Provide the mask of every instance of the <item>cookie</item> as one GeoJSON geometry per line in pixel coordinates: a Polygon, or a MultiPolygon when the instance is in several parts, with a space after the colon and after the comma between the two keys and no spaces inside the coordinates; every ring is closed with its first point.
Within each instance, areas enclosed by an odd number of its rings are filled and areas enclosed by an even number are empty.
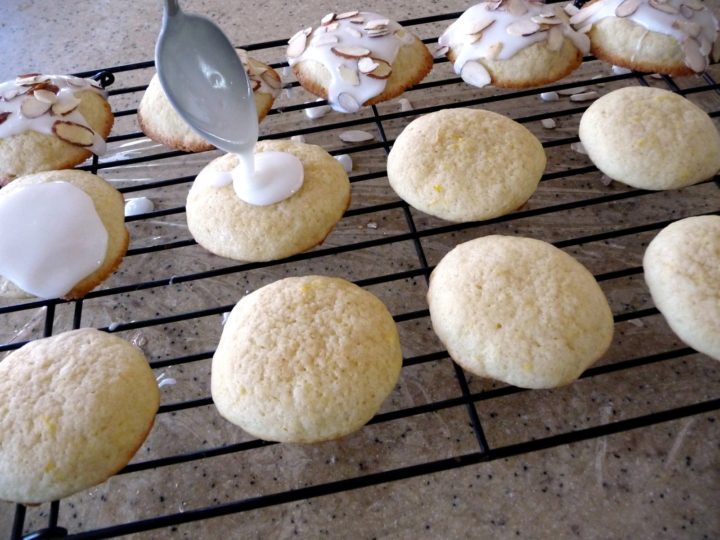
{"type": "Polygon", "coordinates": [[[85,161],[93,153],[99,155],[105,153],[105,140],[113,127],[114,118],[104,90],[94,80],[68,76],[30,74],[0,84],[0,185],[4,185],[19,176],[42,171],[70,168],[85,161]]]}
{"type": "Polygon", "coordinates": [[[394,21],[376,13],[355,11],[330,13],[323,17],[319,25],[301,30],[290,39],[287,51],[288,61],[301,85],[310,92],[327,100],[336,111],[350,113],[358,111],[361,107],[371,105],[397,97],[407,89],[421,81],[432,70],[433,62],[431,54],[421,40],[394,21]]]}
{"type": "Polygon", "coordinates": [[[124,220],[124,201],[122,195],[105,180],[88,172],[76,170],[63,170],[38,173],[21,177],[0,190],[0,229],[4,234],[0,236],[0,298],[22,298],[29,297],[77,299],[82,297],[106,279],[119,265],[127,250],[129,237],[124,220]]]}
{"type": "Polygon", "coordinates": [[[378,298],[354,284],[338,278],[309,276],[283,279],[266,286],[244,297],[234,308],[224,326],[222,335],[212,361],[211,386],[213,400],[221,415],[254,436],[271,441],[307,443],[336,439],[359,429],[371,419],[397,382],[402,364],[402,357],[397,328],[389,312],[378,298]]]}
{"type": "Polygon", "coordinates": [[[481,109],[458,108],[442,110],[419,117],[408,125],[397,138],[388,157],[387,172],[390,184],[398,195],[415,208],[431,215],[451,221],[460,222],[489,219],[508,213],[524,204],[535,191],[545,168],[546,158],[542,145],[524,126],[502,115],[481,109]]]}
{"type": "Polygon", "coordinates": [[[233,170],[238,164],[238,157],[231,153],[215,159],[204,168],[193,183],[187,198],[186,211],[189,230],[199,244],[214,254],[242,261],[266,261],[279,259],[302,252],[322,243],[350,204],[350,184],[343,166],[319,146],[284,140],[259,141],[255,149],[256,154],[263,152],[287,152],[299,159],[304,170],[304,180],[301,188],[293,195],[278,203],[262,206],[247,203],[239,198],[231,183],[219,187],[211,179],[215,174],[233,170]]]}
{"type": "Polygon", "coordinates": [[[142,444],[151,428],[159,405],[159,389],[152,372],[142,352],[131,344],[117,337],[92,329],[80,329],[31,342],[7,356],[0,363],[0,500],[34,504],[57,500],[101,483],[124,467],[142,444]]]}
{"type": "Polygon", "coordinates": [[[649,244],[644,255],[643,264],[645,279],[656,306],[675,333],[687,344],[698,351],[720,360],[720,216],[713,215],[687,218],[673,223],[663,229],[649,244]]]}
{"type": "MultiPolygon", "coordinates": [[[[138,120],[141,130],[151,139],[172,148],[189,152],[198,152],[210,150],[215,148],[189,127],[183,119],[177,113],[168,100],[156,74],[151,80],[138,107],[138,120]]],[[[239,55],[245,68],[252,86],[258,115],[258,122],[262,121],[270,110],[275,98],[279,95],[282,85],[281,79],[277,72],[267,65],[247,56],[246,51],[238,50],[239,55]]]]}
{"type": "Polygon", "coordinates": [[[704,72],[709,65],[711,52],[717,40],[720,25],[712,12],[699,0],[596,0],[587,4],[570,18],[575,27],[588,31],[592,53],[601,60],[641,72],[670,74],[678,76],[704,72]]]}
{"type": "Polygon", "coordinates": [[[467,83],[479,87],[490,85],[507,88],[524,88],[544,85],[563,78],[581,65],[583,56],[588,53],[590,44],[586,35],[576,31],[571,27],[567,16],[560,6],[524,0],[491,0],[474,5],[465,11],[458,20],[451,24],[438,40],[439,54],[446,54],[452,63],[454,71],[467,83]]]}
{"type": "Polygon", "coordinates": [[[613,333],[613,317],[604,294],[590,272],[573,258],[550,244],[534,239],[493,235],[476,239],[459,245],[447,254],[433,271],[427,296],[433,328],[454,361],[473,374],[495,379],[524,388],[552,388],[567,384],[578,378],[583,371],[601,357],[610,345],[613,333]]]}
{"type": "Polygon", "coordinates": [[[677,189],[697,183],[712,177],[720,168],[720,136],[710,116],[684,97],[662,89],[638,86],[618,89],[598,99],[582,115],[579,127],[579,136],[592,162],[608,177],[634,187],[649,190],[677,189]]]}

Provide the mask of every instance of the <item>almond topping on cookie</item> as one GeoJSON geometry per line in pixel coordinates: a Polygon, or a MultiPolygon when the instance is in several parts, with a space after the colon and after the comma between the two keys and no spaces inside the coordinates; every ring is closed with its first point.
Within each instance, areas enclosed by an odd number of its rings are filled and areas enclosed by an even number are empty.
{"type": "Polygon", "coordinates": [[[686,63],[691,69],[697,73],[701,73],[707,68],[707,62],[705,57],[701,54],[699,43],[693,38],[688,38],[683,42],[682,47],[686,63]]]}
{"type": "Polygon", "coordinates": [[[541,25],[557,25],[562,24],[563,21],[559,18],[553,15],[548,16],[542,15],[536,15],[531,17],[531,21],[541,25]]]}
{"type": "Polygon", "coordinates": [[[51,105],[37,100],[31,96],[26,98],[22,103],[20,109],[23,116],[27,118],[35,118],[40,116],[44,114],[49,110],[51,105]]]}
{"type": "Polygon", "coordinates": [[[363,36],[362,35],[361,31],[355,28],[349,27],[348,27],[344,29],[346,33],[356,38],[360,38],[363,36]]]}
{"type": "Polygon", "coordinates": [[[339,94],[337,99],[338,103],[344,111],[349,112],[355,112],[360,109],[360,105],[356,99],[348,93],[344,92],[339,94]]]}
{"type": "Polygon", "coordinates": [[[490,18],[491,19],[482,19],[474,21],[467,29],[466,34],[479,34],[481,33],[495,22],[495,20],[490,18]]]}
{"type": "Polygon", "coordinates": [[[77,146],[88,147],[92,146],[94,139],[94,135],[93,131],[86,127],[74,122],[58,120],[53,124],[52,129],[53,133],[60,139],[77,146]]]}
{"type": "Polygon", "coordinates": [[[261,79],[271,88],[274,90],[280,90],[282,87],[282,82],[276,72],[272,70],[267,70],[260,75],[261,79]]]}
{"type": "Polygon", "coordinates": [[[353,11],[350,11],[341,13],[335,16],[336,19],[339,20],[350,18],[357,16],[359,13],[358,9],[353,11]]]}
{"type": "Polygon", "coordinates": [[[627,17],[635,13],[639,7],[642,3],[642,0],[625,0],[620,4],[618,5],[615,11],[615,15],[618,17],[627,17]]]}
{"type": "Polygon", "coordinates": [[[57,102],[57,95],[53,92],[43,89],[34,90],[33,95],[37,100],[51,105],[57,102]]]}
{"type": "Polygon", "coordinates": [[[366,74],[371,72],[379,66],[371,57],[362,57],[358,62],[358,68],[360,72],[366,74]]]}
{"type": "Polygon", "coordinates": [[[367,34],[369,38],[373,38],[382,37],[388,35],[391,33],[389,29],[385,28],[386,29],[369,30],[367,34]]]}
{"type": "Polygon", "coordinates": [[[497,42],[487,47],[487,52],[486,56],[488,59],[493,60],[497,58],[502,50],[503,46],[503,42],[497,42]]]}
{"type": "Polygon", "coordinates": [[[386,28],[390,22],[389,19],[374,19],[367,22],[364,27],[365,30],[369,30],[386,28]]]}
{"type": "Polygon", "coordinates": [[[702,31],[702,27],[697,23],[690,21],[685,21],[681,19],[677,19],[673,22],[672,27],[677,29],[689,36],[689,37],[696,38],[699,36],[702,31]]]}
{"type": "Polygon", "coordinates": [[[356,86],[360,84],[359,77],[357,71],[348,67],[344,65],[339,65],[338,69],[341,79],[350,84],[356,86]]]}
{"type": "Polygon", "coordinates": [[[299,32],[290,40],[289,45],[287,51],[287,56],[291,58],[295,58],[301,55],[305,51],[307,38],[303,32],[299,32]]]}
{"type": "Polygon", "coordinates": [[[509,24],[506,28],[506,32],[511,35],[518,36],[528,36],[533,34],[539,30],[540,28],[538,24],[529,20],[522,20],[522,19],[509,24]]]}
{"type": "Polygon", "coordinates": [[[518,17],[522,16],[526,14],[528,10],[526,4],[521,0],[505,0],[504,5],[507,12],[514,16],[518,17]]]}
{"type": "MultiPolygon", "coordinates": [[[[602,2],[595,2],[585,6],[581,9],[574,15],[572,15],[569,22],[574,26],[577,27],[599,11],[605,4],[602,2]]],[[[617,9],[616,12],[617,15],[617,9]]]]}
{"type": "Polygon", "coordinates": [[[554,52],[559,51],[562,47],[564,41],[564,37],[561,26],[554,26],[549,29],[547,40],[547,46],[549,50],[554,52]]]}
{"type": "Polygon", "coordinates": [[[10,116],[11,113],[9,112],[0,112],[0,124],[4,123],[6,119],[10,116]]]}
{"type": "Polygon", "coordinates": [[[449,50],[449,46],[445,45],[442,45],[438,44],[437,49],[436,47],[434,55],[436,58],[439,57],[444,56],[449,50]]]}
{"type": "Polygon", "coordinates": [[[655,9],[662,11],[669,14],[677,14],[679,11],[679,9],[673,5],[655,0],[649,0],[649,5],[655,9]]]}
{"type": "Polygon", "coordinates": [[[261,82],[255,79],[250,79],[250,83],[252,91],[254,92],[260,88],[261,84],[261,82]]]}
{"type": "Polygon", "coordinates": [[[369,77],[377,79],[385,79],[389,77],[392,73],[392,69],[391,65],[387,62],[381,59],[375,58],[371,58],[377,65],[377,67],[367,74],[369,77]]]}
{"type": "Polygon", "coordinates": [[[66,115],[74,111],[81,102],[81,100],[76,98],[72,98],[65,102],[57,102],[52,105],[52,113],[56,115],[61,116],[66,115]]]}
{"type": "Polygon", "coordinates": [[[684,0],[682,5],[684,5],[691,9],[695,11],[701,11],[705,8],[704,7],[703,3],[699,0],[684,0]]]}
{"type": "Polygon", "coordinates": [[[359,16],[360,17],[355,17],[348,19],[348,21],[354,24],[363,24],[365,23],[365,19],[363,17],[359,16]]]}
{"type": "Polygon", "coordinates": [[[331,23],[335,20],[335,13],[331,12],[322,17],[321,22],[322,25],[325,26],[331,23]]]}
{"type": "Polygon", "coordinates": [[[338,56],[349,59],[355,59],[364,57],[369,56],[371,51],[367,49],[362,47],[347,46],[343,47],[342,46],[338,47],[332,47],[330,50],[338,56]]]}
{"type": "Polygon", "coordinates": [[[491,81],[491,77],[486,68],[474,60],[466,62],[461,71],[461,78],[466,82],[474,86],[481,87],[488,85],[491,81]]]}

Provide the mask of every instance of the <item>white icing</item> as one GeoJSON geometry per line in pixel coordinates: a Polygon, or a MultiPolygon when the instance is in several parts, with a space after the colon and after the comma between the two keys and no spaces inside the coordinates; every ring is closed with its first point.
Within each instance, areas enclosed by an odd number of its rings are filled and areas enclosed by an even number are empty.
{"type": "Polygon", "coordinates": [[[154,211],[154,203],[146,197],[141,197],[137,198],[131,198],[126,200],[124,211],[126,217],[139,215],[148,213],[154,211]]]}
{"type": "Polygon", "coordinates": [[[57,181],[48,183],[28,185],[18,188],[0,200],[0,257],[0,274],[23,290],[41,298],[56,298],[67,294],[78,282],[98,269],[104,260],[108,241],[108,234],[98,215],[91,198],[79,188],[67,182],[57,181]]]}
{"type": "Polygon", "coordinates": [[[351,156],[347,154],[335,155],[335,159],[343,166],[344,170],[348,173],[352,172],[353,164],[351,156]]]}
{"type": "Polygon", "coordinates": [[[589,51],[589,41],[585,35],[573,30],[566,15],[559,5],[546,5],[541,3],[523,0],[513,0],[515,9],[526,10],[523,15],[511,14],[507,0],[503,3],[493,2],[482,2],[467,9],[458,20],[451,24],[438,40],[440,47],[449,47],[454,51],[456,58],[453,65],[455,73],[462,75],[463,68],[467,62],[479,59],[508,60],[524,49],[536,43],[548,41],[552,27],[557,26],[562,33],[562,39],[569,38],[584,55],[589,51]],[[508,30],[511,25],[515,27],[520,24],[539,26],[538,30],[528,35],[516,35],[512,28],[508,30]],[[553,20],[555,24],[537,23],[542,15],[546,15],[548,21],[553,20]],[[481,27],[487,22],[491,23],[479,32],[475,30],[481,27]]]}
{"type": "Polygon", "coordinates": [[[57,75],[39,75],[31,79],[17,79],[0,83],[0,113],[10,113],[0,125],[0,138],[6,138],[27,131],[34,131],[53,136],[53,124],[58,120],[75,123],[90,129],[93,133],[93,143],[88,149],[98,156],[106,151],[106,142],[99,134],[95,132],[78,109],[63,115],[57,115],[53,113],[51,108],[46,112],[35,118],[28,118],[20,111],[24,101],[35,99],[31,93],[25,93],[32,88],[29,84],[20,84],[34,79],[41,83],[46,82],[55,85],[59,90],[56,96],[57,103],[62,105],[74,103],[77,99],[74,93],[89,90],[105,96],[105,92],[90,80],[71,76],[57,75]],[[11,97],[19,92],[15,97],[11,97]]]}
{"type": "MultiPolygon", "coordinates": [[[[327,105],[322,105],[318,106],[305,108],[304,112],[307,117],[311,119],[316,119],[324,117],[328,113],[330,112],[331,108],[327,105]]],[[[315,101],[322,101],[322,98],[319,98],[315,101]]]]}
{"type": "MultiPolygon", "coordinates": [[[[698,7],[702,5],[694,0],[660,0],[660,2],[675,9],[678,13],[668,13],[652,6],[648,0],[637,0],[639,4],[638,8],[630,15],[624,17],[643,27],[648,31],[659,33],[673,37],[682,44],[689,40],[694,41],[699,51],[700,55],[705,57],[705,67],[708,63],[708,58],[720,30],[720,24],[711,11],[704,6],[699,10],[690,9],[686,4],[692,4],[698,7]],[[698,35],[692,37],[687,33],[688,23],[699,26],[700,30],[698,35]]],[[[616,10],[625,0],[598,0],[594,3],[586,6],[571,18],[571,22],[579,27],[590,29],[590,26],[608,17],[616,17],[616,10]]],[[[693,67],[686,56],[685,60],[689,67],[693,67]]],[[[636,51],[640,49],[642,38],[637,45],[636,51]]]]}
{"type": "Polygon", "coordinates": [[[355,112],[368,100],[382,93],[386,85],[386,79],[373,78],[359,71],[358,64],[359,58],[344,58],[333,52],[332,48],[347,47],[359,47],[370,51],[370,57],[380,59],[392,65],[398,51],[403,44],[413,43],[414,37],[403,29],[399,24],[375,13],[367,12],[359,12],[356,16],[334,21],[328,25],[322,25],[315,29],[307,38],[307,46],[300,56],[289,58],[290,65],[307,60],[313,60],[325,66],[330,74],[331,79],[328,88],[328,102],[333,109],[340,112],[355,112]],[[388,34],[378,37],[370,37],[366,27],[372,21],[385,21],[388,34]],[[341,69],[347,69],[346,74],[353,73],[357,75],[357,85],[351,75],[346,80],[341,73],[341,69]],[[352,97],[352,101],[339,99],[340,94],[346,94],[352,97]],[[350,22],[355,18],[362,18],[364,23],[350,22]],[[337,37],[337,42],[331,40],[337,37]]]}
{"type": "Polygon", "coordinates": [[[230,171],[202,171],[196,181],[218,188],[232,184],[236,195],[245,202],[252,205],[265,206],[277,203],[288,198],[297,192],[302,186],[304,178],[304,170],[301,161],[292,154],[284,152],[269,151],[255,154],[242,155],[238,153],[238,165],[230,171]]]}

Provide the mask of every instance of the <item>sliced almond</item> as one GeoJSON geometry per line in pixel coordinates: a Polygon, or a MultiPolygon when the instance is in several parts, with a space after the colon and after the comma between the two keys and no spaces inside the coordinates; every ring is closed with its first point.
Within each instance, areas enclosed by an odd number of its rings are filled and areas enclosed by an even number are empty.
{"type": "Polygon", "coordinates": [[[366,23],[364,22],[366,22],[364,18],[360,16],[356,16],[358,17],[355,17],[347,19],[350,23],[361,25],[366,23]]]}
{"type": "Polygon", "coordinates": [[[377,64],[376,68],[367,74],[369,77],[377,79],[385,79],[389,77],[392,73],[392,69],[391,65],[387,62],[381,59],[375,58],[371,59],[377,64]]]}
{"type": "Polygon", "coordinates": [[[484,66],[474,61],[467,61],[463,67],[460,74],[462,79],[469,84],[478,87],[483,87],[491,83],[491,76],[484,66]]]}
{"type": "Polygon", "coordinates": [[[251,58],[248,58],[247,65],[247,70],[251,75],[255,75],[259,76],[263,73],[269,69],[269,67],[262,63],[251,58]]]}
{"type": "Polygon", "coordinates": [[[261,82],[255,79],[250,79],[249,82],[251,86],[252,91],[254,92],[260,88],[261,84],[261,82]]]}
{"type": "Polygon", "coordinates": [[[548,119],[542,119],[541,122],[542,127],[546,129],[555,129],[557,125],[555,120],[551,118],[546,118],[548,119]]]}
{"type": "Polygon", "coordinates": [[[58,86],[52,83],[48,79],[48,81],[39,82],[31,86],[31,92],[36,92],[40,90],[46,90],[54,94],[58,94],[60,90],[58,86]]]}
{"type": "Polygon", "coordinates": [[[606,5],[604,2],[592,2],[594,3],[587,4],[582,8],[574,15],[572,15],[569,21],[573,26],[578,27],[601,9],[606,5]]]}
{"type": "Polygon", "coordinates": [[[702,34],[695,39],[698,39],[700,43],[700,54],[707,57],[710,53],[714,44],[704,35],[702,34]]]}
{"type": "Polygon", "coordinates": [[[25,93],[26,92],[21,92],[20,89],[12,89],[3,93],[2,97],[5,101],[9,101],[20,95],[25,93]]]}
{"type": "Polygon", "coordinates": [[[565,5],[563,9],[567,15],[571,17],[575,15],[580,12],[580,8],[576,7],[573,3],[569,3],[565,5]]]}
{"type": "Polygon", "coordinates": [[[548,17],[541,15],[531,16],[531,21],[541,25],[557,25],[562,24],[563,21],[559,18],[553,15],[548,17]]]}
{"type": "Polygon", "coordinates": [[[507,12],[516,17],[520,17],[526,14],[528,10],[527,5],[523,0],[505,0],[504,4],[507,12]]]}
{"type": "Polygon", "coordinates": [[[362,73],[367,74],[371,72],[376,69],[378,65],[372,58],[368,57],[362,57],[358,62],[358,70],[362,73]]]}
{"type": "Polygon", "coordinates": [[[85,79],[77,77],[69,77],[66,79],[69,85],[78,88],[87,88],[88,85],[89,87],[89,81],[85,79]]]}
{"type": "Polygon", "coordinates": [[[94,134],[92,130],[74,122],[58,120],[54,122],[52,127],[53,133],[60,139],[75,145],[84,147],[88,147],[92,146],[94,139],[94,134]]]}
{"type": "Polygon", "coordinates": [[[470,44],[474,44],[482,38],[483,34],[484,33],[480,32],[476,34],[468,34],[466,37],[466,43],[470,44]]]}
{"type": "Polygon", "coordinates": [[[320,47],[321,46],[330,45],[338,43],[338,37],[333,34],[324,33],[316,34],[311,43],[312,45],[320,47]]]}
{"type": "Polygon", "coordinates": [[[491,60],[496,60],[502,50],[503,46],[503,42],[497,42],[487,47],[486,57],[491,60]]]}
{"type": "Polygon", "coordinates": [[[439,57],[446,55],[450,48],[446,45],[438,45],[436,49],[435,50],[434,55],[436,58],[439,57]]]}
{"type": "Polygon", "coordinates": [[[33,95],[37,100],[51,105],[57,102],[57,96],[55,93],[45,89],[34,90],[33,95]]]}
{"type": "Polygon", "coordinates": [[[414,107],[413,107],[411,102],[406,98],[400,98],[399,101],[401,112],[408,112],[414,110],[414,107]]]}
{"type": "Polygon", "coordinates": [[[325,31],[328,33],[336,31],[339,27],[339,23],[336,21],[333,22],[325,26],[325,31]]]}
{"type": "Polygon", "coordinates": [[[540,30],[540,26],[528,19],[521,19],[509,24],[505,27],[505,31],[512,36],[530,36],[539,30],[540,30]]]}
{"type": "Polygon", "coordinates": [[[330,50],[338,56],[349,59],[355,59],[364,57],[369,56],[371,51],[363,47],[347,46],[340,46],[336,47],[332,47],[330,50]]]}
{"type": "Polygon", "coordinates": [[[26,98],[25,98],[21,105],[20,109],[23,116],[27,118],[35,118],[40,116],[46,113],[50,108],[50,104],[39,101],[31,96],[26,98]]]}
{"type": "Polygon", "coordinates": [[[0,124],[4,123],[11,114],[11,112],[0,112],[0,124]]]}
{"type": "Polygon", "coordinates": [[[351,94],[344,92],[338,95],[337,101],[342,110],[346,112],[357,112],[360,108],[360,104],[351,94]]]}
{"type": "Polygon", "coordinates": [[[359,130],[349,130],[340,133],[339,138],[344,142],[350,142],[354,143],[361,142],[365,142],[375,140],[375,136],[367,131],[359,130]]]}
{"type": "Polygon", "coordinates": [[[471,35],[480,33],[487,28],[493,24],[495,20],[491,18],[476,20],[466,28],[466,33],[471,35]]]}
{"type": "Polygon", "coordinates": [[[703,3],[699,0],[683,0],[683,5],[684,5],[691,9],[695,11],[702,11],[705,7],[703,3]]]}
{"type": "Polygon", "coordinates": [[[282,87],[282,82],[279,75],[273,70],[267,70],[260,75],[262,81],[266,83],[271,89],[276,90],[280,90],[282,87]]]}
{"type": "Polygon", "coordinates": [[[547,48],[551,51],[555,52],[560,50],[562,48],[565,38],[563,34],[561,26],[554,26],[550,28],[547,37],[547,48]]]}
{"type": "Polygon", "coordinates": [[[353,37],[358,39],[362,37],[362,35],[361,31],[356,28],[350,27],[345,27],[344,30],[345,33],[353,37]]]}
{"type": "Polygon", "coordinates": [[[649,5],[655,9],[669,14],[679,14],[679,8],[671,4],[657,1],[658,0],[649,0],[649,5]]]}
{"type": "Polygon", "coordinates": [[[322,17],[321,22],[322,25],[325,26],[331,23],[335,20],[335,13],[331,12],[322,17]]]}
{"type": "Polygon", "coordinates": [[[303,33],[298,33],[293,37],[289,43],[287,51],[287,56],[290,58],[296,58],[302,54],[305,51],[307,38],[303,33]]]}
{"type": "Polygon", "coordinates": [[[338,20],[346,19],[354,17],[358,15],[359,13],[358,9],[353,11],[350,11],[341,13],[335,16],[337,17],[334,17],[338,20]]]}
{"type": "Polygon", "coordinates": [[[344,65],[340,65],[338,68],[339,75],[342,80],[351,85],[356,86],[360,84],[358,73],[355,69],[350,68],[344,65]]]}
{"type": "Polygon", "coordinates": [[[503,0],[495,0],[493,1],[489,1],[485,2],[482,4],[487,11],[494,11],[498,9],[503,5],[503,0]]]}
{"type": "Polygon", "coordinates": [[[618,17],[627,17],[635,13],[639,7],[643,2],[643,0],[625,0],[619,4],[615,10],[615,15],[618,17]]]}
{"type": "Polygon", "coordinates": [[[582,102],[596,100],[599,96],[598,92],[593,91],[587,91],[589,92],[577,93],[570,96],[570,100],[574,102],[582,102]]]}
{"type": "Polygon", "coordinates": [[[374,19],[367,22],[364,27],[365,30],[369,30],[381,28],[386,28],[390,23],[389,19],[374,19]]]}
{"type": "Polygon", "coordinates": [[[699,42],[692,38],[688,38],[682,43],[682,48],[686,65],[697,73],[701,73],[705,71],[707,64],[706,58],[701,54],[699,42]]]}
{"type": "Polygon", "coordinates": [[[388,28],[384,29],[371,30],[367,32],[368,37],[372,38],[376,38],[386,36],[390,34],[391,32],[388,28]]]}
{"type": "Polygon", "coordinates": [[[687,19],[691,19],[692,18],[694,14],[694,10],[693,10],[686,5],[682,4],[679,9],[681,14],[687,19]]]}
{"type": "MultiPolygon", "coordinates": [[[[587,33],[579,32],[574,31],[569,25],[562,25],[563,35],[569,39],[582,54],[587,54],[590,50],[590,40],[587,33]]],[[[590,25],[586,25],[589,27],[590,25]]]]}
{"type": "MultiPolygon", "coordinates": [[[[556,6],[550,5],[544,5],[541,9],[540,16],[548,18],[558,16],[559,13],[556,10],[556,6]]],[[[573,4],[569,4],[567,5],[571,5],[573,4]]]]}
{"type": "Polygon", "coordinates": [[[703,28],[697,23],[689,21],[685,21],[681,19],[677,19],[672,23],[672,27],[677,29],[689,36],[695,38],[699,36],[703,28]]]}
{"type": "Polygon", "coordinates": [[[564,89],[557,91],[557,93],[562,96],[570,96],[576,94],[580,94],[589,91],[589,88],[586,86],[581,86],[577,87],[564,89]]]}
{"type": "Polygon", "coordinates": [[[57,102],[52,105],[52,113],[58,116],[66,115],[70,113],[76,109],[81,102],[81,100],[74,97],[66,101],[61,102],[57,102]]]}
{"type": "MultiPolygon", "coordinates": [[[[39,73],[31,73],[27,74],[19,75],[16,79],[15,83],[19,85],[27,86],[39,83],[42,77],[39,73]]],[[[47,81],[47,78],[43,79],[47,81]]]]}

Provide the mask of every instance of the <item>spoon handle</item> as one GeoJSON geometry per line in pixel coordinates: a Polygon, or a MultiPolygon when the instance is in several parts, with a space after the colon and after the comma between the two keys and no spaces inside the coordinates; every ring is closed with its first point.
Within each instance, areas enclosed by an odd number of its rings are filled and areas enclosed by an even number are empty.
{"type": "Polygon", "coordinates": [[[176,15],[181,12],[178,0],[164,0],[166,16],[172,16],[176,15]]]}

